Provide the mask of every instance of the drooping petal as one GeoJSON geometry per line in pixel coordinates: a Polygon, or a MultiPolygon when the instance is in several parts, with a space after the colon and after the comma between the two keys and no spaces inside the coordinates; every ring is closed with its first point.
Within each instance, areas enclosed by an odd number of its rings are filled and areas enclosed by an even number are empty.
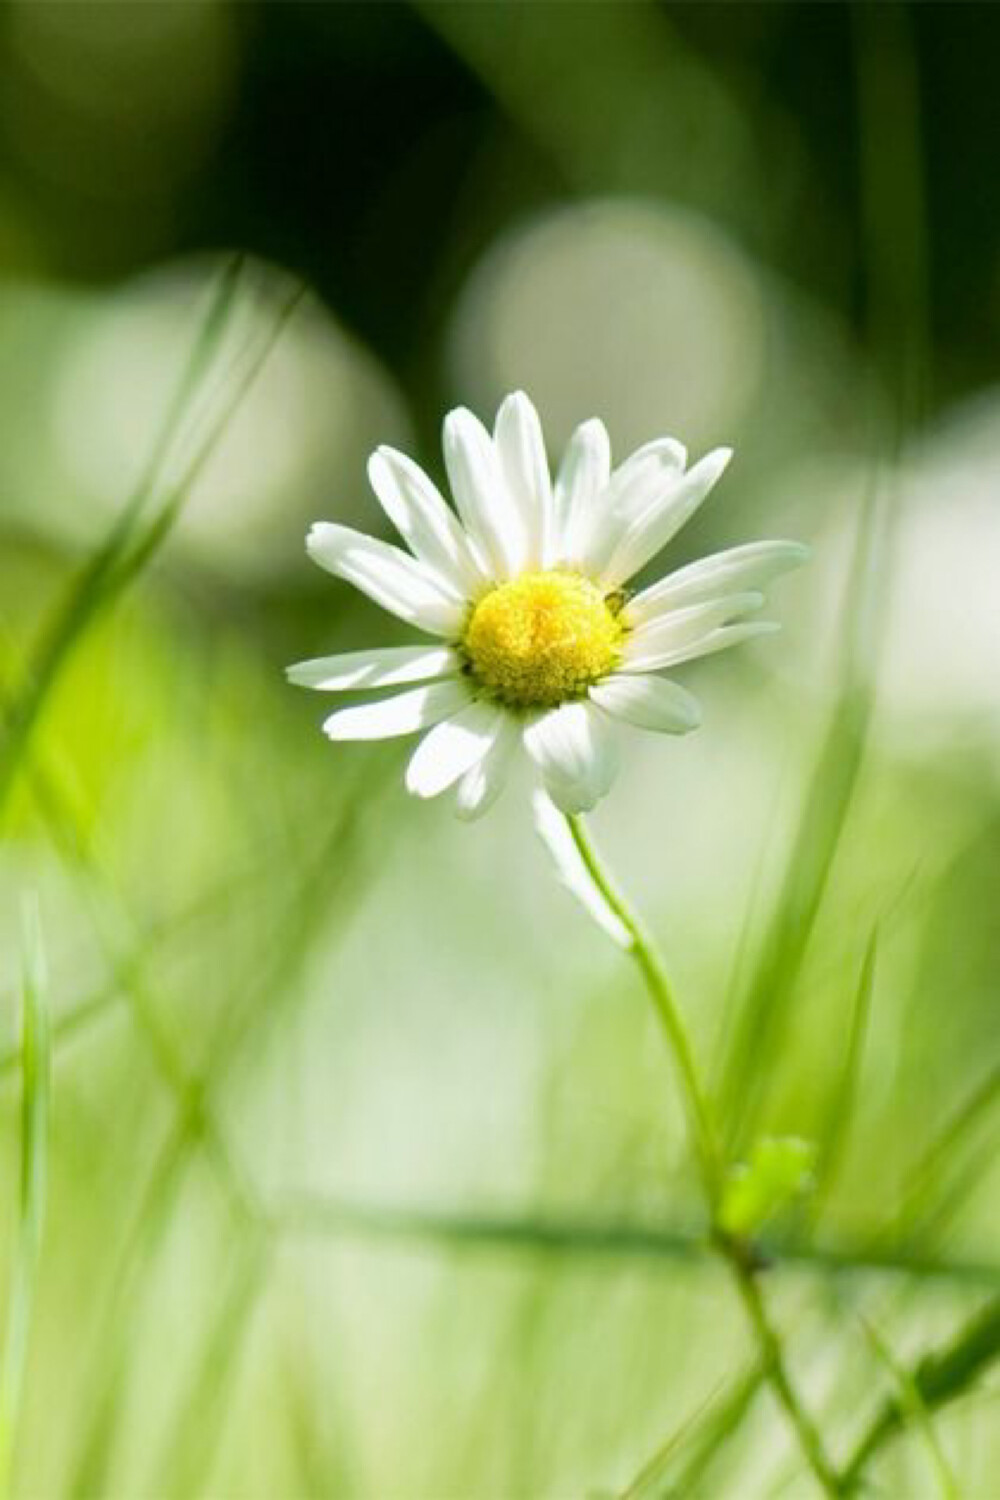
{"type": "Polygon", "coordinates": [[[697,728],[701,720],[700,708],[696,699],[680,685],[658,677],[620,675],[616,674],[590,688],[590,699],[608,713],[637,727],[664,733],[685,734],[697,728]]]}
{"type": "Polygon", "coordinates": [[[463,523],[477,549],[496,578],[507,578],[520,570],[527,552],[527,535],[520,512],[510,496],[493,441],[481,422],[467,409],[459,408],[446,415],[443,433],[444,457],[455,502],[463,523]]]}
{"type": "Polygon", "coordinates": [[[408,765],[405,778],[407,789],[413,794],[422,798],[430,798],[438,795],[452,785],[487,754],[495,739],[505,712],[492,704],[474,701],[455,716],[437,724],[421,741],[408,765]]]}
{"type": "Polygon", "coordinates": [[[547,794],[539,789],[533,794],[532,803],[536,830],[552,856],[560,881],[601,929],[617,944],[627,950],[633,946],[632,936],[595,884],[574,841],[568,825],[547,794]]]}
{"type": "Polygon", "coordinates": [[[617,742],[610,719],[585,702],[571,702],[542,714],[524,729],[524,747],[540,769],[548,794],[559,809],[567,814],[590,810],[610,788],[618,767],[617,742]]]}
{"type": "Polygon", "coordinates": [[[303,661],[286,668],[287,679],[294,684],[319,690],[338,691],[375,689],[438,678],[458,673],[462,660],[451,647],[402,646],[351,652],[303,661]]]}
{"type": "Polygon", "coordinates": [[[750,639],[774,633],[780,629],[780,625],[773,621],[752,621],[723,626],[709,631],[703,636],[683,646],[653,654],[623,659],[620,668],[621,673],[638,674],[656,671],[700,658],[742,643],[750,639]]]}
{"type": "Polygon", "coordinates": [[[466,772],[458,784],[455,809],[457,816],[466,821],[472,821],[483,815],[494,804],[506,785],[513,755],[520,741],[518,721],[512,715],[504,715],[491,746],[485,755],[466,772]]]}
{"type": "Polygon", "coordinates": [[[695,561],[668,575],[630,600],[625,611],[629,624],[636,625],[647,622],[666,612],[706,602],[737,590],[758,589],[782,573],[801,565],[810,556],[808,547],[796,542],[775,540],[752,543],[731,548],[695,561]]]}
{"type": "Polygon", "coordinates": [[[728,464],[732,450],[722,447],[709,454],[680,478],[671,471],[666,471],[664,486],[625,527],[607,563],[600,568],[602,582],[609,588],[615,588],[639,571],[677,533],[703,501],[728,464]]]}
{"type": "Polygon", "coordinates": [[[403,736],[431,726],[464,708],[470,702],[470,688],[464,680],[454,679],[408,690],[384,699],[339,709],[326,719],[322,728],[331,740],[369,740],[403,736]]]}
{"type": "Polygon", "coordinates": [[[382,607],[427,633],[448,636],[459,633],[465,616],[465,607],[431,569],[400,549],[340,524],[321,522],[313,525],[307,539],[307,551],[318,564],[361,590],[382,607]]]}
{"type": "Polygon", "coordinates": [[[540,420],[529,398],[520,390],[508,396],[499,408],[494,429],[494,443],[509,496],[519,514],[526,545],[522,566],[528,568],[544,568],[551,562],[555,530],[552,486],[540,420]]]}
{"type": "Polygon", "coordinates": [[[595,508],[609,481],[611,454],[609,437],[604,425],[599,419],[591,419],[577,427],[570,439],[557,475],[555,487],[556,538],[553,561],[582,565],[584,543],[589,527],[594,523],[595,508]]]}
{"type": "Polygon", "coordinates": [[[405,455],[387,446],[381,446],[370,458],[368,468],[370,482],[386,513],[415,556],[432,567],[461,599],[481,588],[486,578],[483,568],[477,562],[470,544],[457,519],[436,487],[422,469],[405,455]]]}
{"type": "Polygon", "coordinates": [[[687,659],[691,653],[699,654],[698,648],[702,641],[721,627],[730,626],[759,609],[765,601],[760,593],[748,591],[675,611],[668,611],[631,630],[625,639],[622,654],[622,669],[626,671],[648,671],[687,659]]]}

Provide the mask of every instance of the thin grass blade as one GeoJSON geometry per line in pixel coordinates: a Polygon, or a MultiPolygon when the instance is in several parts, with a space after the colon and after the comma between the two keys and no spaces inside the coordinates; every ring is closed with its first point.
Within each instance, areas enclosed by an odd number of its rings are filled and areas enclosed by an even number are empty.
{"type": "Polygon", "coordinates": [[[50,1101],[50,1051],[45,957],[37,905],[32,902],[25,909],[21,1046],[21,1150],[19,1215],[0,1382],[0,1495],[9,1495],[21,1407],[45,1213],[50,1101]]]}
{"type": "Polygon", "coordinates": [[[880,564],[888,525],[888,502],[874,486],[860,517],[853,565],[842,612],[845,643],[839,684],[826,733],[809,780],[798,825],[757,964],[736,1007],[734,1032],[726,1060],[720,1094],[729,1143],[738,1151],[754,1133],[768,1078],[784,1039],[795,990],[845,828],[863,762],[873,697],[870,672],[878,597],[884,590],[885,568],[880,564]]]}
{"type": "Polygon", "coordinates": [[[826,1124],[818,1139],[818,1152],[814,1172],[815,1188],[808,1207],[808,1217],[813,1223],[819,1218],[828,1194],[835,1182],[848,1142],[856,1105],[861,1064],[871,1011],[874,991],[879,934],[877,925],[873,930],[866,948],[851,1009],[851,1021],[847,1049],[841,1074],[829,1105],[826,1124]]]}
{"type": "Polygon", "coordinates": [[[37,721],[68,660],[111,595],[117,592],[112,583],[119,562],[127,549],[142,515],[151,503],[169,454],[176,443],[184,418],[215,355],[230,319],[241,280],[243,258],[235,257],[224,270],[140,480],[103,540],[81,571],[44,636],[25,674],[24,686],[5,712],[4,738],[0,746],[0,808],[2,812],[37,721]]]}
{"type": "Polygon", "coordinates": [[[896,1388],[900,1409],[905,1411],[910,1422],[923,1436],[927,1451],[938,1480],[943,1500],[959,1500],[959,1491],[947,1459],[934,1428],[933,1422],[916,1382],[875,1326],[866,1319],[862,1320],[868,1340],[877,1357],[889,1373],[896,1388]]]}

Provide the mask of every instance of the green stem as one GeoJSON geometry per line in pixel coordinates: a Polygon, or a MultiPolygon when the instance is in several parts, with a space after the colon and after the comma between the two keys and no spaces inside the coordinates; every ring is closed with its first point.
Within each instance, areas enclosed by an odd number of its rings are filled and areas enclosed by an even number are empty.
{"type": "Polygon", "coordinates": [[[731,1268],[758,1346],[764,1372],[794,1429],[801,1449],[816,1479],[828,1496],[842,1496],[846,1491],[840,1478],[827,1456],[817,1429],[800,1401],[788,1374],[779,1337],[769,1318],[754,1271],[736,1250],[720,1246],[731,1268]]]}
{"type": "MultiPolygon", "coordinates": [[[[631,938],[629,950],[642,975],[676,1063],[697,1152],[703,1187],[714,1226],[724,1176],[722,1155],[707,1096],[701,1082],[691,1042],[656,943],[613,880],[592,843],[581,815],[566,817],[572,838],[592,880],[631,938]]],[[[715,1228],[711,1241],[730,1269],[751,1325],[764,1373],[794,1428],[802,1453],[819,1485],[829,1497],[845,1493],[840,1478],[828,1459],[819,1434],[797,1396],[786,1369],[780,1339],[769,1318],[753,1268],[741,1243],[715,1228]]]]}
{"type": "Polygon", "coordinates": [[[630,952],[643,976],[681,1077],[684,1099],[699,1157],[701,1172],[710,1208],[714,1213],[721,1184],[721,1154],[707,1099],[700,1081],[692,1047],[661,957],[654,941],[605,868],[592,843],[582,817],[570,815],[567,820],[574,843],[594,883],[631,937],[630,952]]]}

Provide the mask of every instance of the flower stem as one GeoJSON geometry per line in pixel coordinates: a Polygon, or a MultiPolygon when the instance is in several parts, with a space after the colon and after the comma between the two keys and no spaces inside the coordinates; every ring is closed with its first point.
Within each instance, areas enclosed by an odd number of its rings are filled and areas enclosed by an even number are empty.
{"type": "Polygon", "coordinates": [[[611,909],[623,924],[631,939],[630,952],[642,974],[680,1073],[685,1103],[698,1153],[701,1173],[710,1207],[714,1211],[721,1184],[721,1154],[707,1099],[700,1081],[692,1047],[661,957],[653,939],[614,882],[593,845],[582,817],[578,815],[566,818],[575,844],[592,879],[611,909]]]}
{"type": "Polygon", "coordinates": [[[681,1080],[683,1096],[697,1152],[703,1187],[713,1225],[712,1244],[730,1268],[756,1341],[764,1373],[794,1429],[803,1455],[819,1485],[828,1496],[844,1495],[843,1483],[826,1455],[820,1436],[800,1401],[787,1372],[779,1336],[769,1318],[752,1263],[743,1245],[719,1229],[715,1221],[725,1174],[723,1158],[707,1095],[700,1079],[694,1052],[657,944],[614,881],[594,847],[581,815],[570,816],[566,818],[572,838],[591,878],[632,939],[629,950],[642,975],[665,1034],[681,1080]]]}
{"type": "Polygon", "coordinates": [[[719,1248],[730,1265],[758,1346],[764,1373],[794,1428],[802,1452],[819,1484],[828,1496],[842,1496],[848,1491],[827,1456],[820,1435],[800,1401],[788,1374],[779,1337],[769,1318],[754,1270],[736,1250],[720,1244],[719,1248]]]}

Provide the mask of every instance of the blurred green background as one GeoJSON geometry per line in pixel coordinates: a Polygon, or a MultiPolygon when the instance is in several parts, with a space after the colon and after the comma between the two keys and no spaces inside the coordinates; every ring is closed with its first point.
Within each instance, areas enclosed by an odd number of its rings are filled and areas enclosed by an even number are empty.
{"type": "Polygon", "coordinates": [[[304,559],[303,532],[318,517],[381,530],[363,463],[377,441],[404,447],[439,475],[438,423],[459,402],[488,416],[506,390],[524,386],[540,408],[554,459],[576,421],[603,415],[618,455],[658,434],[737,450],[721,490],[672,548],[672,562],[734,542],[785,534],[813,544],[813,564],[775,591],[783,635],[683,671],[706,705],[704,730],[675,744],[642,737],[594,828],[660,935],[736,1158],[764,1128],[817,1140],[821,1169],[814,1199],[772,1228],[766,1291],[807,1404],[844,1465],[885,1406],[899,1411],[864,1471],[883,1496],[997,1495],[997,1335],[941,1394],[901,1378],[1000,1293],[995,1104],[1000,1087],[1000,191],[999,7],[989,4],[230,4],[8,0],[0,14],[0,923],[4,959],[1,1261],[8,1325],[31,1304],[24,1391],[16,1407],[12,1493],[40,1497],[363,1497],[450,1500],[597,1495],[812,1496],[811,1483],[759,1373],[732,1287],[702,1247],[703,1217],[670,1068],[639,981],[554,882],[520,787],[472,829],[404,796],[400,744],[330,747],[319,732],[324,703],[284,684],[286,662],[406,634],[304,559]],[[20,1042],[24,899],[37,902],[53,1037],[45,1224],[36,1271],[18,1210],[24,1070],[20,1042]]]}

